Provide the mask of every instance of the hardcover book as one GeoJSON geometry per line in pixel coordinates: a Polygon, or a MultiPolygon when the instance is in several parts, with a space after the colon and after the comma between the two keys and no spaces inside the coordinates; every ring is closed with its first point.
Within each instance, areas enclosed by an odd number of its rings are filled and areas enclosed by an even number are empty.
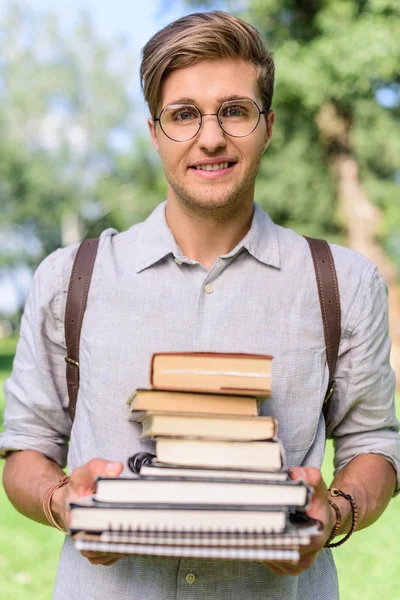
{"type": "Polygon", "coordinates": [[[284,466],[284,451],[280,440],[258,442],[228,441],[184,438],[176,438],[158,437],[156,441],[156,451],[157,459],[161,462],[184,466],[195,466],[229,468],[249,468],[267,471],[272,470],[281,470],[284,466]]]}
{"type": "Polygon", "coordinates": [[[243,506],[240,510],[229,510],[208,508],[199,510],[196,505],[184,508],[166,504],[155,507],[149,507],[142,504],[133,504],[98,503],[90,496],[71,503],[69,528],[72,532],[83,531],[87,532],[113,530],[123,532],[139,530],[153,531],[188,531],[193,532],[237,532],[282,533],[286,528],[286,521],[287,509],[256,510],[252,507],[243,506]]]}
{"type": "Polygon", "coordinates": [[[130,419],[140,421],[147,411],[178,412],[183,414],[190,413],[198,413],[228,415],[258,416],[258,406],[257,399],[252,396],[224,395],[225,394],[203,394],[194,392],[157,390],[138,390],[126,401],[130,404],[132,413],[130,419]]]}
{"type": "Polygon", "coordinates": [[[280,506],[299,509],[307,509],[311,495],[311,488],[302,480],[280,482],[280,481],[269,482],[268,480],[258,481],[244,479],[240,480],[181,478],[176,477],[162,478],[137,477],[123,478],[104,478],[100,477],[97,481],[97,490],[94,496],[95,501],[110,503],[142,503],[147,505],[161,503],[179,505],[189,505],[196,504],[200,507],[215,506],[219,505],[227,509],[238,508],[242,505],[249,507],[256,506],[266,508],[280,506]]]}
{"type": "Polygon", "coordinates": [[[153,388],[168,390],[178,390],[260,396],[268,396],[271,391],[271,365],[272,357],[265,355],[209,353],[159,353],[153,355],[151,366],[151,383],[153,388]]]}
{"type": "Polygon", "coordinates": [[[242,440],[246,441],[271,439],[277,435],[277,421],[271,417],[250,417],[191,415],[181,415],[177,413],[160,413],[148,412],[142,420],[143,433],[141,439],[160,437],[193,437],[207,439],[213,439],[238,441],[242,440]]]}

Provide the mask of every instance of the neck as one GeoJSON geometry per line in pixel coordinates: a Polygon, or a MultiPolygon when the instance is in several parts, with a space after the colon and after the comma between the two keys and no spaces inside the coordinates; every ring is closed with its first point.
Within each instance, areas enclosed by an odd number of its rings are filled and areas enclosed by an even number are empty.
{"type": "Polygon", "coordinates": [[[240,241],[250,229],[254,207],[253,202],[242,206],[227,218],[221,218],[223,214],[207,214],[206,210],[203,214],[197,211],[193,213],[189,210],[185,209],[175,202],[167,200],[166,213],[166,219],[169,227],[178,245],[185,256],[200,263],[207,269],[211,268],[218,256],[229,253],[240,241]]]}

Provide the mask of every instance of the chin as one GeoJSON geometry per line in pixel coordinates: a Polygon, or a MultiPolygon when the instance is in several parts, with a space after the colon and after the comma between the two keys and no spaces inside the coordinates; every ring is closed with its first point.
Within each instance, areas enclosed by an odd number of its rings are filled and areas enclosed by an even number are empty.
{"type": "Polygon", "coordinates": [[[186,205],[189,205],[194,208],[197,207],[204,210],[216,210],[239,205],[243,197],[242,190],[235,189],[227,190],[224,192],[220,191],[219,194],[214,188],[206,192],[203,190],[198,193],[190,193],[188,189],[185,193],[180,193],[179,196],[186,205]]]}
{"type": "Polygon", "coordinates": [[[227,186],[218,186],[214,185],[210,186],[189,187],[180,185],[171,178],[169,183],[173,191],[173,194],[180,205],[187,210],[206,216],[211,215],[216,216],[220,214],[222,218],[238,211],[245,204],[247,204],[246,199],[249,194],[250,182],[227,186]]]}
{"type": "Polygon", "coordinates": [[[209,212],[213,212],[231,208],[238,205],[237,198],[227,197],[217,198],[215,196],[210,198],[192,197],[187,204],[190,204],[191,208],[209,212]]]}

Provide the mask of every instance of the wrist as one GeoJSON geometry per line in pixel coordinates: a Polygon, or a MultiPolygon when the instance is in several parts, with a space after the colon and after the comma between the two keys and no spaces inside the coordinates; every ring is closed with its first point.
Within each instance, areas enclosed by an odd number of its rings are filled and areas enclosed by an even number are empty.
{"type": "Polygon", "coordinates": [[[344,535],[348,533],[351,528],[352,524],[352,512],[350,503],[344,498],[339,496],[334,498],[330,497],[330,500],[334,502],[337,506],[340,512],[341,520],[340,527],[336,535],[344,535]]]}
{"type": "Polygon", "coordinates": [[[45,516],[50,525],[65,533],[67,532],[66,513],[66,486],[69,481],[69,476],[64,476],[56,483],[48,488],[42,500],[42,508],[45,516]]]}
{"type": "Polygon", "coordinates": [[[50,503],[50,509],[56,521],[62,528],[66,529],[67,527],[66,511],[67,499],[67,489],[66,485],[64,485],[56,489],[51,498],[50,503]]]}
{"type": "Polygon", "coordinates": [[[329,516],[328,521],[326,527],[326,534],[325,544],[327,545],[331,543],[334,539],[340,533],[342,520],[341,517],[341,513],[336,503],[329,498],[327,498],[329,509],[329,516]]]}
{"type": "Polygon", "coordinates": [[[358,515],[358,511],[356,503],[350,494],[348,494],[338,488],[333,487],[328,490],[329,494],[328,501],[335,511],[337,516],[336,524],[330,536],[325,544],[325,546],[330,548],[340,546],[350,538],[356,527],[358,515]],[[339,508],[335,501],[340,498],[343,498],[349,503],[351,512],[351,523],[348,532],[346,524],[342,525],[342,516],[339,508]],[[337,534],[345,532],[345,536],[338,542],[333,543],[332,541],[337,534]]]}

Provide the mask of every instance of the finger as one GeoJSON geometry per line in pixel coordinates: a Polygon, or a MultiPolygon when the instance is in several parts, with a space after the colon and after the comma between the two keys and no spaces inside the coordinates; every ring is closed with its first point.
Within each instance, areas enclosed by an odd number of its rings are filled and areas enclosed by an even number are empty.
{"type": "Polygon", "coordinates": [[[281,562],[273,561],[264,561],[262,564],[267,568],[275,575],[279,576],[283,576],[287,574],[281,562]]]}
{"type": "Polygon", "coordinates": [[[103,552],[95,551],[83,550],[79,552],[85,557],[88,558],[107,558],[105,559],[120,557],[122,556],[122,554],[113,552],[103,552]]]}
{"type": "Polygon", "coordinates": [[[313,467],[307,467],[305,468],[306,472],[306,481],[315,489],[319,488],[320,486],[324,484],[322,476],[320,469],[313,467]]]}
{"type": "Polygon", "coordinates": [[[314,488],[314,496],[322,498],[326,498],[327,494],[327,487],[322,477],[321,471],[314,467],[290,467],[288,471],[290,476],[292,480],[300,479],[301,478],[314,488]]]}
{"type": "Polygon", "coordinates": [[[111,559],[107,559],[103,557],[100,557],[96,558],[88,559],[91,564],[95,565],[106,566],[110,566],[114,564],[118,561],[120,557],[115,558],[111,559]]]}
{"type": "Polygon", "coordinates": [[[284,561],[269,562],[265,562],[264,565],[274,574],[278,576],[296,576],[300,574],[311,566],[315,560],[315,556],[309,556],[299,560],[298,562],[284,561]]]}
{"type": "Polygon", "coordinates": [[[288,470],[290,478],[293,480],[300,479],[304,479],[308,483],[315,488],[319,486],[322,480],[321,472],[318,468],[312,467],[290,467],[288,470]]]}
{"type": "Polygon", "coordinates": [[[94,492],[96,478],[100,476],[105,477],[116,477],[123,471],[123,464],[119,462],[112,462],[101,459],[93,459],[86,464],[76,468],[72,471],[69,484],[71,489],[82,495],[86,495],[94,492]]]}
{"type": "Polygon", "coordinates": [[[103,562],[103,566],[111,566],[117,562],[122,558],[122,555],[119,556],[104,563],[103,562]]]}
{"type": "Polygon", "coordinates": [[[108,553],[89,551],[81,551],[82,556],[86,558],[93,564],[100,564],[105,566],[109,566],[114,563],[124,556],[122,553],[108,553]]]}
{"type": "Polygon", "coordinates": [[[292,480],[300,479],[301,478],[305,480],[307,475],[306,470],[305,468],[296,466],[292,466],[288,468],[288,472],[289,476],[292,480]]]}

